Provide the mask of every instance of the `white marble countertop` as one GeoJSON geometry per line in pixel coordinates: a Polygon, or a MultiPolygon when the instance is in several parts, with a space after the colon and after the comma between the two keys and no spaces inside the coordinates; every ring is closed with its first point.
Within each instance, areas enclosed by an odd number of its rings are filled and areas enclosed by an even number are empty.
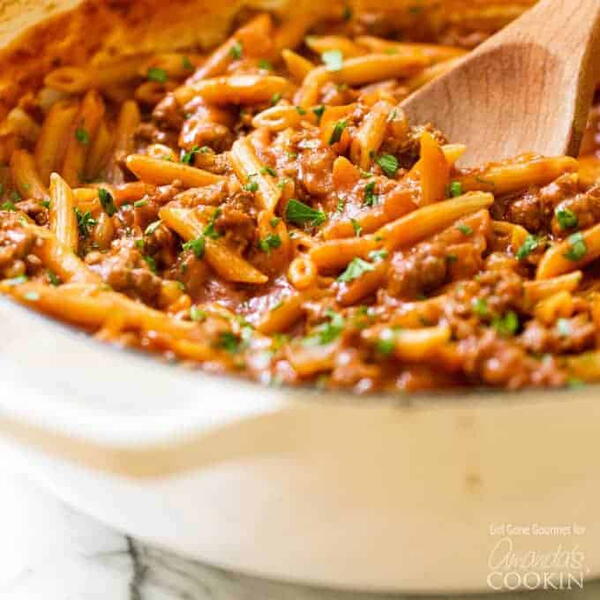
{"type": "MultiPolygon", "coordinates": [[[[0,467],[0,600],[393,600],[410,600],[403,597],[340,593],[269,582],[228,572],[183,559],[167,552],[151,548],[113,530],[73,510],[21,475],[10,474],[0,467]]],[[[568,592],[516,595],[512,600],[563,600],[568,592]]],[[[569,592],[569,598],[575,595],[578,600],[599,600],[600,584],[589,584],[583,592],[569,592]]],[[[501,596],[502,600],[511,600],[511,596],[501,596]]]]}

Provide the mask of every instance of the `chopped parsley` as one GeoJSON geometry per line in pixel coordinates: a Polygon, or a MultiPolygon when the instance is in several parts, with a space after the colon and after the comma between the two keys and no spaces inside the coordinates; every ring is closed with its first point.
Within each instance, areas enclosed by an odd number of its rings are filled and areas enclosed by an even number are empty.
{"type": "Polygon", "coordinates": [[[49,209],[51,204],[49,200],[43,200],[38,203],[43,207],[47,209],[49,209]]]}
{"type": "Polygon", "coordinates": [[[370,252],[368,256],[371,261],[377,262],[381,261],[388,257],[389,254],[387,250],[374,250],[370,252]]]}
{"type": "Polygon", "coordinates": [[[343,59],[344,61],[343,53],[338,49],[324,51],[321,55],[322,60],[325,65],[327,71],[333,72],[341,70],[343,66],[343,59]]]}
{"type": "Polygon", "coordinates": [[[324,105],[320,105],[312,108],[312,112],[314,113],[317,118],[317,119],[319,123],[321,119],[325,110],[325,106],[324,105]]]}
{"type": "Polygon", "coordinates": [[[99,188],[98,193],[99,199],[102,207],[108,216],[113,216],[117,211],[114,201],[113,197],[109,191],[104,188],[99,188]]]}
{"type": "Polygon", "coordinates": [[[216,231],[215,226],[216,221],[220,216],[222,212],[220,208],[217,208],[213,213],[206,227],[203,232],[203,235],[212,239],[216,239],[222,236],[220,233],[216,231]]]}
{"type": "Polygon", "coordinates": [[[338,282],[349,283],[359,278],[364,274],[375,270],[375,266],[371,263],[357,257],[351,261],[344,272],[337,279],[338,282]]]}
{"type": "Polygon", "coordinates": [[[279,92],[272,94],[270,102],[272,106],[273,105],[276,105],[282,98],[282,94],[279,92]]]}
{"type": "Polygon", "coordinates": [[[75,131],[75,137],[77,141],[83,145],[88,145],[90,142],[90,137],[89,133],[86,129],[82,127],[78,127],[75,131]]]}
{"type": "Polygon", "coordinates": [[[277,175],[277,171],[273,168],[269,166],[263,166],[260,171],[261,174],[268,174],[274,177],[278,176],[277,175]]]}
{"type": "Polygon", "coordinates": [[[270,219],[269,223],[272,228],[274,228],[280,223],[281,219],[278,217],[274,217],[270,219]]]}
{"type": "Polygon", "coordinates": [[[194,305],[190,307],[189,312],[190,319],[193,321],[198,322],[204,321],[207,317],[206,312],[194,305]]]}
{"type": "Polygon", "coordinates": [[[336,122],[332,131],[329,141],[329,145],[332,145],[340,141],[343,133],[348,124],[346,120],[341,120],[336,122]]]}
{"type": "Polygon", "coordinates": [[[79,232],[82,237],[88,237],[92,228],[97,224],[97,220],[93,218],[93,217],[90,211],[83,212],[79,208],[75,207],[74,211],[76,215],[79,232]]]}
{"type": "Polygon", "coordinates": [[[307,111],[303,108],[300,106],[295,106],[295,108],[299,115],[303,116],[307,114],[307,111]]]}
{"type": "Polygon", "coordinates": [[[147,264],[149,268],[153,273],[157,273],[157,266],[156,261],[152,256],[144,255],[142,257],[143,259],[147,264]]]}
{"type": "Polygon", "coordinates": [[[570,236],[568,240],[570,247],[564,255],[567,259],[575,262],[583,259],[587,253],[587,246],[583,235],[580,231],[570,236]]]}
{"type": "Polygon", "coordinates": [[[363,206],[371,207],[378,203],[378,196],[375,192],[375,182],[373,181],[366,184],[364,190],[363,206]]]}
{"type": "Polygon", "coordinates": [[[158,228],[161,224],[161,220],[159,219],[149,224],[144,231],[145,235],[152,235],[158,228]]]}
{"type": "Polygon", "coordinates": [[[233,354],[238,352],[240,348],[240,344],[241,340],[238,336],[231,332],[221,332],[218,337],[217,347],[222,349],[228,352],[233,354]]]}
{"type": "Polygon", "coordinates": [[[376,345],[376,351],[385,356],[388,356],[392,354],[396,346],[396,331],[391,328],[385,328],[380,334],[377,340],[376,345]]]}
{"type": "Polygon", "coordinates": [[[242,58],[243,54],[243,48],[242,43],[236,40],[232,45],[229,51],[229,55],[232,59],[236,60],[240,60],[242,58]]]}
{"type": "Polygon", "coordinates": [[[192,165],[194,161],[194,158],[197,153],[201,152],[201,146],[195,145],[188,151],[184,152],[181,157],[181,161],[183,164],[192,165]]]}
{"type": "Polygon", "coordinates": [[[322,224],[327,220],[324,211],[316,210],[296,199],[290,199],[285,210],[285,219],[289,222],[299,225],[307,225],[318,226],[322,224]]]}
{"type": "Polygon", "coordinates": [[[257,174],[252,174],[250,175],[249,175],[247,183],[242,186],[244,190],[252,193],[256,192],[259,188],[259,186],[257,182],[253,179],[256,175],[257,174]]]}
{"type": "Polygon", "coordinates": [[[182,65],[185,70],[193,70],[194,66],[190,59],[186,54],[182,58],[182,65]]]}
{"type": "Polygon", "coordinates": [[[456,229],[466,236],[469,236],[473,234],[473,229],[469,226],[465,224],[460,224],[456,226],[456,229]]]}
{"type": "Polygon", "coordinates": [[[55,286],[59,286],[61,282],[60,278],[52,271],[47,269],[46,274],[48,279],[51,285],[55,286]]]}
{"type": "Polygon", "coordinates": [[[269,71],[273,71],[273,66],[271,62],[269,60],[265,59],[260,59],[258,62],[258,67],[261,69],[269,71]]]}
{"type": "Polygon", "coordinates": [[[509,311],[504,315],[495,317],[492,321],[492,325],[501,336],[506,337],[510,337],[516,334],[520,326],[518,315],[513,311],[509,311]]]}
{"type": "Polygon", "coordinates": [[[572,211],[565,207],[558,207],[555,212],[555,215],[559,225],[562,230],[572,229],[578,226],[579,222],[577,215],[572,211]]]}
{"type": "Polygon", "coordinates": [[[397,158],[391,154],[384,154],[380,155],[376,158],[376,162],[381,168],[388,177],[393,178],[395,177],[399,167],[399,163],[397,158]]]}
{"type": "Polygon", "coordinates": [[[463,187],[461,182],[457,181],[453,181],[448,185],[447,196],[452,198],[457,197],[463,195],[463,187]]]}
{"type": "Polygon", "coordinates": [[[147,79],[150,81],[162,84],[167,83],[168,77],[166,70],[158,67],[150,67],[147,72],[147,79]]]}
{"type": "Polygon", "coordinates": [[[207,225],[200,236],[192,240],[186,242],[181,246],[185,250],[191,250],[196,258],[203,258],[206,246],[206,238],[216,239],[222,236],[215,228],[216,219],[221,215],[221,209],[216,209],[207,225]]]}
{"type": "Polygon", "coordinates": [[[363,229],[359,222],[355,219],[350,219],[352,227],[354,231],[356,237],[360,237],[361,234],[363,229]]]}
{"type": "Polygon", "coordinates": [[[0,209],[6,211],[15,211],[18,209],[12,201],[6,201],[0,205],[0,209]]]}
{"type": "Polygon", "coordinates": [[[489,310],[486,298],[477,298],[473,300],[472,305],[473,310],[476,315],[481,318],[489,316],[489,310]]]}
{"type": "Polygon", "coordinates": [[[282,244],[280,236],[276,234],[270,234],[258,241],[258,246],[263,252],[270,253],[272,249],[279,248],[282,244]]]}
{"type": "Polygon", "coordinates": [[[148,200],[146,199],[140,199],[142,200],[135,201],[133,205],[135,209],[136,208],[139,208],[147,206],[148,202],[148,200]]]}
{"type": "Polygon", "coordinates": [[[539,236],[529,234],[524,242],[518,250],[516,256],[518,260],[523,260],[529,256],[533,252],[541,246],[542,240],[539,236]]]}
{"type": "Polygon", "coordinates": [[[196,258],[203,258],[205,250],[206,243],[206,239],[204,235],[199,236],[199,237],[184,243],[182,247],[185,250],[191,250],[196,258]]]}
{"type": "Polygon", "coordinates": [[[345,326],[345,321],[341,314],[337,313],[330,309],[326,312],[326,315],[329,320],[316,327],[308,337],[304,338],[303,344],[308,346],[321,345],[326,345],[336,340],[341,334],[345,326]]]}
{"type": "Polygon", "coordinates": [[[340,198],[338,198],[336,205],[336,211],[340,213],[344,211],[345,206],[346,202],[344,199],[340,198]]]}

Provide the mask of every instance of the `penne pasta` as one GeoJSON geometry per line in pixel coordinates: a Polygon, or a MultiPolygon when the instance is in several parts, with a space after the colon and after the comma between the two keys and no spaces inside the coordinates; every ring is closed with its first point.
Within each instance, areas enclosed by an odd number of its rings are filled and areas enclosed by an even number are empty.
{"type": "Polygon", "coordinates": [[[537,268],[536,279],[543,280],[557,277],[567,273],[579,270],[600,257],[600,225],[596,225],[588,230],[574,234],[562,242],[555,244],[546,251],[537,268]]]}
{"type": "Polygon", "coordinates": [[[463,196],[423,207],[418,209],[378,230],[374,235],[375,241],[389,249],[409,246],[445,229],[460,218],[491,206],[494,199],[491,194],[472,192],[463,196]]]}
{"type": "Polygon", "coordinates": [[[74,252],[77,252],[78,244],[78,229],[75,211],[75,205],[73,192],[66,182],[57,174],[52,173],[50,181],[50,228],[56,237],[58,243],[74,252]]]}
{"type": "Polygon", "coordinates": [[[173,92],[180,104],[184,104],[196,96],[202,97],[206,102],[219,105],[228,104],[259,104],[271,101],[274,98],[290,95],[293,88],[287,79],[273,75],[260,75],[244,74],[205,79],[195,82],[173,92]]]}
{"type": "Polygon", "coordinates": [[[233,145],[230,154],[232,166],[240,182],[255,191],[261,209],[271,213],[272,214],[277,206],[281,197],[281,189],[277,187],[272,176],[264,172],[264,165],[261,164],[248,138],[238,139],[233,145]]]}
{"type": "Polygon", "coordinates": [[[162,159],[136,154],[127,156],[126,163],[127,168],[141,180],[146,183],[158,185],[172,184],[175,181],[179,181],[186,187],[200,187],[210,185],[223,180],[223,177],[195,167],[162,159]]]}
{"type": "Polygon", "coordinates": [[[458,178],[464,190],[469,191],[481,190],[500,195],[511,193],[532,185],[546,185],[564,173],[573,173],[578,171],[578,160],[568,157],[547,158],[531,156],[524,156],[514,160],[508,160],[502,163],[490,165],[482,169],[472,171],[458,178]]]}
{"type": "Polygon", "coordinates": [[[207,224],[201,221],[192,210],[165,207],[160,210],[159,215],[166,225],[178,233],[184,240],[189,241],[204,236],[206,260],[215,271],[226,280],[254,284],[264,284],[269,279],[244,259],[231,250],[219,240],[212,239],[203,235],[207,224]]]}
{"type": "Polygon", "coordinates": [[[32,198],[39,201],[43,201],[48,199],[48,192],[41,179],[37,171],[34,159],[30,153],[24,150],[15,150],[12,154],[10,166],[13,180],[17,190],[22,198],[32,198]]]}
{"type": "Polygon", "coordinates": [[[48,185],[50,173],[58,169],[62,158],[64,141],[72,127],[77,110],[77,106],[69,101],[57,101],[50,109],[43,123],[35,148],[35,159],[40,177],[44,185],[48,185]]]}
{"type": "Polygon", "coordinates": [[[85,167],[90,148],[94,141],[105,111],[105,106],[103,100],[95,90],[91,90],[84,97],[74,123],[75,127],[71,130],[65,153],[61,174],[70,186],[80,185],[85,177],[85,167]]]}

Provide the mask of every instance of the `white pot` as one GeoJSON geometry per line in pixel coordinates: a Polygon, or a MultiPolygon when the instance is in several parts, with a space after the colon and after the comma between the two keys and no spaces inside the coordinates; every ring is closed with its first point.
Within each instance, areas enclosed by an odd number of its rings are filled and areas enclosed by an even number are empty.
{"type": "Polygon", "coordinates": [[[582,552],[585,575],[600,574],[600,470],[596,463],[600,452],[598,387],[556,392],[446,394],[407,402],[405,398],[362,398],[298,390],[265,388],[243,381],[219,378],[156,363],[154,359],[96,344],[84,335],[2,300],[0,314],[3,327],[0,351],[0,429],[8,436],[38,450],[20,451],[28,470],[73,505],[126,532],[213,564],[261,575],[355,589],[443,592],[486,589],[500,581],[488,559],[497,560],[501,525],[577,526],[566,536],[513,534],[514,553],[572,551],[576,545],[582,552]]]}

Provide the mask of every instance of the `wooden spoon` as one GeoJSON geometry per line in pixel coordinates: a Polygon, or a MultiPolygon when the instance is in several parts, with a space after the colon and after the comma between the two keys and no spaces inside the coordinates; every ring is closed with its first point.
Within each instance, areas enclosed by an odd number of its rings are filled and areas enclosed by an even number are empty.
{"type": "Polygon", "coordinates": [[[542,0],[520,18],[484,43],[464,59],[451,71],[407,98],[403,106],[412,123],[431,123],[453,141],[469,145],[463,164],[478,165],[531,152],[549,156],[578,154],[596,84],[600,77],[600,0],[542,0]]]}

